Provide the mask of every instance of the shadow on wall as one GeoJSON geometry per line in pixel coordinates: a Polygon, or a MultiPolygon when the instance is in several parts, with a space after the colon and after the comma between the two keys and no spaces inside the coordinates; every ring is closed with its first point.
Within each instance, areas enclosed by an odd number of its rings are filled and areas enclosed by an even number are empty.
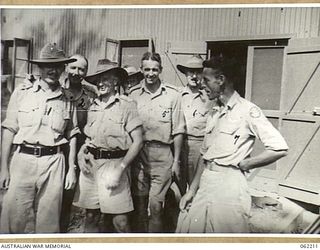
{"type": "Polygon", "coordinates": [[[63,48],[67,55],[78,54],[82,54],[86,56],[90,56],[89,60],[94,65],[98,58],[104,57],[104,47],[106,35],[105,26],[105,20],[109,10],[103,9],[100,10],[80,9],[3,9],[2,14],[3,18],[1,19],[2,27],[2,39],[13,39],[14,37],[26,39],[33,39],[33,58],[38,57],[39,51],[46,43],[51,42],[57,43],[59,47],[63,48]]]}

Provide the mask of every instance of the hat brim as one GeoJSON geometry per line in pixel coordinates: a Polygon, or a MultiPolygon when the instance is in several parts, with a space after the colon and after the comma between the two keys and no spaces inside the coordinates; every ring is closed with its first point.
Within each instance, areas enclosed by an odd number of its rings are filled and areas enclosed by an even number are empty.
{"type": "Polygon", "coordinates": [[[58,58],[60,59],[56,58],[58,59],[40,59],[30,60],[30,63],[37,64],[64,64],[74,62],[78,60],[74,58],[58,58]]]}
{"type": "Polygon", "coordinates": [[[139,79],[139,83],[143,78],[144,80],[144,76],[142,72],[139,71],[135,73],[127,76],[129,77],[127,78],[133,77],[137,77],[139,79]]]}
{"type": "Polygon", "coordinates": [[[178,63],[177,68],[181,73],[186,74],[186,72],[192,70],[190,71],[195,70],[200,70],[204,68],[202,67],[188,67],[181,65],[180,66],[178,63]]]}
{"type": "Polygon", "coordinates": [[[115,68],[105,70],[91,75],[86,76],[84,79],[88,82],[94,85],[96,85],[99,83],[101,75],[106,73],[109,72],[110,72],[116,75],[120,78],[120,82],[121,84],[127,79],[128,75],[128,73],[123,68],[119,67],[115,67],[115,68]]]}

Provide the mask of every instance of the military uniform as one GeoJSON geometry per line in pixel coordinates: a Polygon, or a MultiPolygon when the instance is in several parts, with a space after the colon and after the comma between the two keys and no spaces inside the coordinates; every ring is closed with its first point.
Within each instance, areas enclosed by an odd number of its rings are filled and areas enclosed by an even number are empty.
{"type": "MultiPolygon", "coordinates": [[[[141,164],[136,164],[133,170],[132,185],[134,196],[149,196],[150,201],[154,200],[157,202],[164,202],[166,194],[171,184],[171,169],[173,162],[173,157],[170,146],[173,142],[174,136],[185,132],[185,123],[183,115],[181,111],[181,98],[178,91],[173,87],[167,84],[161,83],[159,89],[154,93],[149,92],[144,82],[140,88],[135,88],[131,93],[130,97],[134,99],[137,103],[138,111],[143,123],[143,135],[145,143],[140,155],[141,164]]],[[[139,222],[147,222],[147,214],[139,215],[144,218],[139,218],[139,222]]]]}
{"type": "Polygon", "coordinates": [[[278,151],[288,149],[286,142],[280,134],[272,125],[263,114],[259,107],[248,101],[242,98],[235,92],[229,100],[225,107],[216,107],[211,111],[207,122],[205,139],[201,151],[206,164],[205,168],[201,177],[198,191],[193,199],[191,207],[188,213],[180,213],[177,232],[207,232],[228,233],[232,232],[241,233],[249,232],[248,221],[251,205],[251,200],[245,176],[240,170],[238,166],[240,162],[251,155],[256,137],[260,139],[264,145],[266,149],[278,151]]]}
{"type": "Polygon", "coordinates": [[[200,156],[200,149],[204,138],[205,132],[206,123],[210,107],[212,106],[212,102],[208,99],[207,95],[204,91],[200,90],[196,93],[194,93],[188,88],[190,87],[186,87],[181,91],[182,99],[182,108],[186,122],[186,134],[183,149],[181,153],[181,161],[184,169],[187,173],[187,181],[190,186],[194,175],[198,160],[200,156]]]}
{"type": "Polygon", "coordinates": [[[121,177],[120,185],[114,189],[107,189],[106,186],[108,178],[109,170],[115,166],[119,167],[121,162],[132,142],[129,134],[138,127],[143,124],[139,118],[135,102],[125,96],[117,94],[111,97],[107,103],[102,102],[98,99],[95,99],[88,112],[88,120],[84,132],[87,138],[86,143],[89,153],[94,154],[98,152],[102,154],[118,155],[118,157],[112,157],[108,159],[100,158],[98,153],[91,162],[92,166],[90,174],[81,173],[74,200],[74,205],[80,207],[88,209],[100,209],[102,213],[115,214],[120,214],[129,212],[133,210],[130,186],[129,181],[129,168],[126,168],[121,177]]]}
{"type": "Polygon", "coordinates": [[[87,120],[87,111],[94,99],[96,98],[97,94],[92,87],[87,84],[82,84],[81,87],[81,93],[78,97],[74,96],[67,86],[68,84],[65,83],[64,88],[64,92],[67,98],[72,102],[73,102],[77,110],[77,113],[78,125],[82,133],[82,134],[79,134],[77,142],[77,152],[83,144],[85,140],[85,136],[83,135],[83,128],[85,127],[87,120]]]}
{"type": "MultiPolygon", "coordinates": [[[[77,136],[77,140],[76,151],[79,152],[80,148],[85,142],[86,137],[83,132],[84,127],[87,121],[87,111],[97,94],[93,88],[88,84],[81,84],[81,91],[79,96],[75,96],[69,89],[69,81],[70,80],[66,79],[63,84],[64,92],[65,96],[73,103],[77,111],[77,115],[78,125],[81,132],[77,136]]],[[[71,208],[72,203],[74,195],[75,189],[71,189],[69,190],[64,190],[63,195],[63,199],[62,204],[60,221],[61,225],[61,232],[67,232],[68,227],[70,218],[71,208]]],[[[68,147],[65,150],[65,156],[67,159],[69,152],[68,147]]],[[[67,170],[68,168],[68,160],[66,163],[67,170]]],[[[77,176],[80,174],[77,168],[77,176]]]]}
{"type": "Polygon", "coordinates": [[[79,131],[77,124],[77,119],[74,106],[67,100],[61,88],[49,92],[43,87],[45,83],[38,79],[34,84],[28,83],[18,87],[12,94],[9,104],[6,119],[1,126],[14,133],[13,143],[18,145],[10,164],[10,182],[8,191],[4,198],[1,219],[1,231],[5,233],[21,233],[33,231],[39,233],[52,233],[59,232],[59,221],[65,169],[65,159],[61,150],[61,146],[68,143],[70,138],[76,135],[79,131]],[[30,220],[35,217],[34,221],[30,220]]]}

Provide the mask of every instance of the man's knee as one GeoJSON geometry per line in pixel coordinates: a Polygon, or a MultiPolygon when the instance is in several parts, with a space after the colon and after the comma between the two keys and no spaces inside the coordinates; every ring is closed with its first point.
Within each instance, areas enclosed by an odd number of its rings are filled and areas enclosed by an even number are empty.
{"type": "Polygon", "coordinates": [[[100,216],[100,212],[99,210],[87,209],[86,212],[86,223],[91,224],[97,224],[99,222],[100,216]]]}
{"type": "Polygon", "coordinates": [[[114,227],[117,232],[128,233],[130,231],[129,226],[128,216],[124,214],[120,214],[122,215],[115,215],[113,219],[113,223],[114,227]]]}

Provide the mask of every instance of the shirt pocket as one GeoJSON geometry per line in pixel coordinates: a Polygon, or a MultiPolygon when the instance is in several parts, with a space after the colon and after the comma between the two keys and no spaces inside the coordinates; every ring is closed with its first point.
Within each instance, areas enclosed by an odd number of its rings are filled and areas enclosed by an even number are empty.
{"type": "Polygon", "coordinates": [[[35,104],[33,105],[22,105],[18,110],[18,121],[19,127],[29,127],[35,125],[37,122],[37,116],[39,116],[40,109],[39,105],[35,104]]]}
{"type": "Polygon", "coordinates": [[[158,108],[158,112],[157,117],[158,115],[158,121],[162,122],[167,123],[171,121],[172,113],[172,111],[171,107],[169,107],[163,104],[160,104],[158,108]]]}
{"type": "Polygon", "coordinates": [[[237,139],[235,133],[239,130],[241,122],[239,121],[229,121],[222,124],[219,124],[219,129],[218,133],[217,138],[213,140],[214,142],[214,151],[216,152],[216,156],[219,157],[225,157],[230,155],[234,153],[237,149],[236,143],[237,139]]]}
{"type": "Polygon", "coordinates": [[[123,117],[115,117],[109,116],[106,120],[104,124],[104,136],[120,137],[124,135],[124,122],[122,118],[123,117]]]}
{"type": "Polygon", "coordinates": [[[52,112],[51,121],[51,128],[55,131],[61,134],[64,133],[65,130],[67,125],[71,118],[71,115],[69,110],[67,110],[59,108],[54,108],[52,112]]]}

